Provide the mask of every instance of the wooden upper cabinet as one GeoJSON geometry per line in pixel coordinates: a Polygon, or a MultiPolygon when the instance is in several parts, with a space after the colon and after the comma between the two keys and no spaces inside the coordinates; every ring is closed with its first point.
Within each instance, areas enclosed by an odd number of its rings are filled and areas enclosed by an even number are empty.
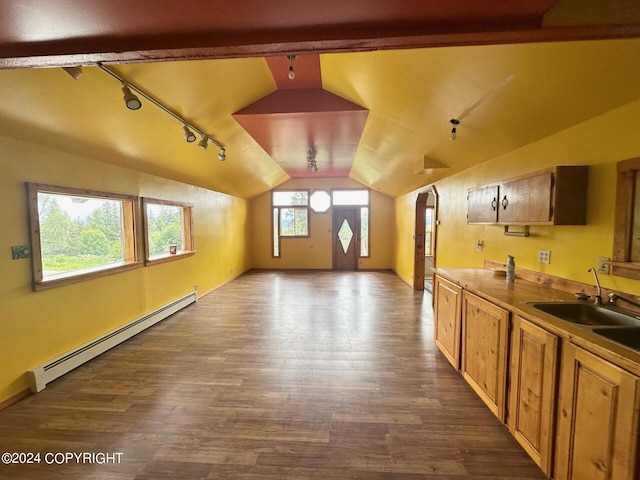
{"type": "Polygon", "coordinates": [[[505,421],[506,401],[507,367],[507,355],[509,320],[509,312],[496,305],[466,291],[462,293],[462,337],[461,370],[464,378],[490,409],[501,421],[505,421]]]}
{"type": "Polygon", "coordinates": [[[517,180],[501,183],[500,188],[500,195],[499,221],[510,224],[529,223],[544,223],[552,221],[553,215],[553,203],[552,187],[554,182],[552,172],[546,172],[541,174],[531,176],[517,180]]]}
{"type": "Polygon", "coordinates": [[[467,219],[468,223],[496,223],[498,219],[498,185],[493,185],[469,189],[467,198],[468,202],[468,208],[467,219]]]}
{"type": "Polygon", "coordinates": [[[468,223],[494,223],[508,225],[581,225],[586,223],[586,206],[588,171],[588,166],[557,166],[546,170],[502,181],[499,184],[470,189],[468,196],[468,223]],[[497,198],[497,211],[491,210],[495,204],[492,198],[497,198]]]}
{"type": "Polygon", "coordinates": [[[594,480],[639,480],[638,466],[640,393],[640,378],[570,343],[563,347],[562,373],[559,387],[557,443],[554,479],[559,480],[589,479],[594,480]]]}
{"type": "Polygon", "coordinates": [[[507,421],[510,432],[547,476],[551,476],[552,460],[554,444],[554,434],[557,376],[558,356],[560,340],[557,336],[518,316],[515,316],[512,337],[510,375],[509,412],[507,421]]]}
{"type": "Polygon", "coordinates": [[[435,342],[437,346],[443,354],[456,370],[459,370],[460,358],[460,343],[462,290],[459,286],[436,275],[434,286],[434,332],[435,342]]]}

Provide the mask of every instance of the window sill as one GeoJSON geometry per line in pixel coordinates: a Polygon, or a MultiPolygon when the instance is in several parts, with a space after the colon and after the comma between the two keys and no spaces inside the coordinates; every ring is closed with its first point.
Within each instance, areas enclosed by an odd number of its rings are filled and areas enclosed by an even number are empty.
{"type": "Polygon", "coordinates": [[[72,272],[65,274],[61,274],[55,278],[42,280],[33,283],[33,291],[40,291],[81,282],[121,272],[132,270],[143,266],[143,262],[135,261],[116,265],[117,266],[97,267],[92,269],[84,270],[80,273],[72,272]]]}
{"type": "Polygon", "coordinates": [[[145,265],[148,266],[164,263],[195,255],[196,251],[192,249],[191,251],[179,252],[175,254],[169,254],[165,256],[154,257],[150,259],[145,259],[145,265]]]}

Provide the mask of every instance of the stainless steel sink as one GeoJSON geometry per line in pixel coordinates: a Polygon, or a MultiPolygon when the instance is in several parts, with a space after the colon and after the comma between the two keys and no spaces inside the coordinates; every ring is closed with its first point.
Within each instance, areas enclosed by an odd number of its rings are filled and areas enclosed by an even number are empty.
{"type": "Polygon", "coordinates": [[[640,351],[640,327],[619,327],[615,328],[594,328],[592,331],[597,334],[607,338],[615,342],[640,351]]]}
{"type": "Polygon", "coordinates": [[[635,350],[640,351],[640,315],[633,312],[609,305],[599,305],[582,301],[577,302],[549,301],[547,302],[522,302],[527,306],[556,317],[564,321],[572,323],[619,344],[635,350]]]}
{"type": "Polygon", "coordinates": [[[613,307],[584,302],[570,302],[553,301],[549,302],[524,302],[528,305],[538,310],[549,314],[568,322],[584,325],[593,326],[621,326],[640,327],[640,321],[633,314],[627,313],[613,307]]]}

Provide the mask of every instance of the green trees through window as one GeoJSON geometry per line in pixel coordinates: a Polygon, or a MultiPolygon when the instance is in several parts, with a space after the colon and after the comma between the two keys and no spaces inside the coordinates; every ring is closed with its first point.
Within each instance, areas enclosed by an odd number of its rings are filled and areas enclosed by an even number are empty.
{"type": "Polygon", "coordinates": [[[147,210],[146,210],[148,230],[149,256],[151,258],[158,256],[170,254],[170,246],[176,245],[176,251],[180,252],[184,250],[183,234],[182,226],[183,222],[182,217],[182,208],[175,206],[165,205],[147,204],[147,210]]]}
{"type": "Polygon", "coordinates": [[[279,257],[281,252],[280,245],[280,237],[305,237],[309,236],[309,192],[305,190],[283,191],[272,191],[272,221],[273,235],[272,256],[279,257]]]}
{"type": "Polygon", "coordinates": [[[43,274],[45,278],[50,275],[120,262],[124,261],[123,238],[123,223],[122,202],[116,200],[96,199],[38,192],[38,208],[40,223],[40,232],[43,274]]]}
{"type": "Polygon", "coordinates": [[[135,268],[143,265],[143,238],[145,264],[159,263],[195,254],[193,232],[193,205],[188,203],[160,200],[74,188],[32,183],[27,183],[32,257],[33,287],[36,291],[72,283],[95,277],[135,268]],[[144,215],[144,223],[139,222],[141,211],[144,215]]]}
{"type": "Polygon", "coordinates": [[[149,264],[167,261],[195,253],[192,230],[192,204],[147,198],[143,198],[143,207],[145,230],[146,256],[146,263],[149,264]]]}
{"type": "Polygon", "coordinates": [[[33,288],[37,291],[142,266],[138,256],[138,243],[135,235],[138,213],[138,198],[134,196],[33,183],[27,183],[32,257],[33,288]]]}

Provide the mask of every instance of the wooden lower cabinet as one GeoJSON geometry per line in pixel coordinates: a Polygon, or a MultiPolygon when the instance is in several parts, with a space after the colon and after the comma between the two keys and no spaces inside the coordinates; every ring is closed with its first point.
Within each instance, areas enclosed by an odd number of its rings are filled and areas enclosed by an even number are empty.
{"type": "Polygon", "coordinates": [[[459,286],[436,275],[434,281],[434,331],[435,343],[448,361],[458,370],[460,363],[460,333],[462,290],[459,286]]]}
{"type": "Polygon", "coordinates": [[[511,349],[509,406],[508,425],[510,432],[546,475],[551,476],[554,441],[555,407],[556,397],[559,338],[555,335],[518,316],[514,316],[511,349]]]}
{"type": "Polygon", "coordinates": [[[560,380],[554,478],[558,480],[636,480],[640,478],[638,456],[639,438],[640,378],[568,342],[563,348],[562,369],[560,380]]]}
{"type": "Polygon", "coordinates": [[[492,411],[501,421],[505,421],[508,334],[509,312],[496,305],[464,290],[462,297],[462,340],[461,371],[465,379],[492,411]]]}

